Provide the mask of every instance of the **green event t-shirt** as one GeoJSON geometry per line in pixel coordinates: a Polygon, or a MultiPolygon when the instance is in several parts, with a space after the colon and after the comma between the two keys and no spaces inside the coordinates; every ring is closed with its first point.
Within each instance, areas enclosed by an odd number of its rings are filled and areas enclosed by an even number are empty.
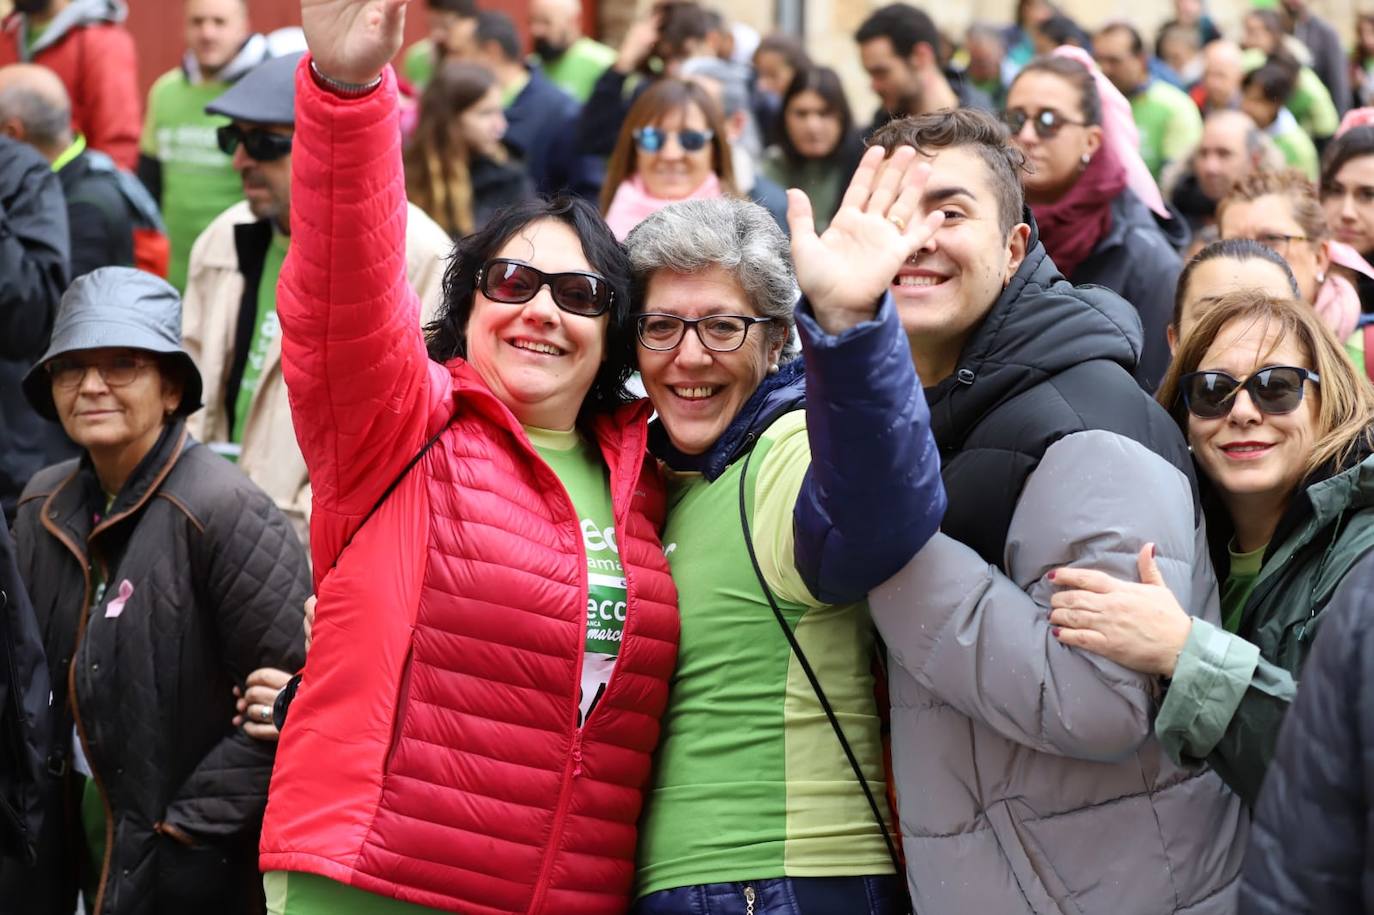
{"type": "Polygon", "coordinates": [[[276,292],[278,279],[289,245],[289,238],[275,230],[267,253],[259,286],[257,300],[258,319],[255,326],[235,404],[235,411],[231,439],[235,443],[241,443],[244,429],[254,395],[259,385],[268,350],[280,334],[280,325],[276,309],[276,292]]]}
{"type": "Polygon", "coordinates": [[[436,67],[436,56],[433,44],[429,39],[421,39],[408,48],[402,58],[401,71],[417,92],[422,91],[432,78],[436,67]]]}
{"type": "Polygon", "coordinates": [[[222,117],[206,114],[203,108],[230,88],[225,82],[213,81],[191,84],[179,67],[161,76],[150,89],[140,148],[141,154],[160,161],[162,186],[160,206],[171,249],[168,280],[180,293],[186,290],[191,247],[211,221],[243,198],[241,179],[232,167],[232,160],[219,149],[215,130],[228,122],[222,117]]]}
{"type": "Polygon", "coordinates": [[[1228,632],[1237,633],[1243,610],[1258,581],[1267,544],[1256,550],[1244,553],[1239,553],[1229,547],[1230,565],[1228,576],[1221,589],[1221,605],[1224,627],[1228,632]]]}
{"type": "Polygon", "coordinates": [[[580,103],[585,104],[590,97],[598,79],[615,62],[617,55],[615,49],[586,37],[577,39],[556,61],[546,62],[535,56],[530,60],[542,66],[545,74],[552,82],[574,97],[580,103]]]}
{"type": "MultiPolygon", "coordinates": [[[[576,510],[587,556],[588,576],[587,621],[578,726],[585,722],[608,684],[619,652],[626,614],[626,583],[618,552],[608,472],[596,448],[573,430],[567,432],[524,427],[532,444],[565,486],[576,510]]],[[[263,876],[269,915],[426,915],[440,911],[363,891],[317,875],[295,872],[272,871],[263,876]]]]}
{"type": "Polygon", "coordinates": [[[585,722],[609,683],[620,648],[627,607],[627,590],[624,572],[619,558],[607,469],[595,447],[574,431],[563,432],[525,427],[532,444],[565,486],[577,512],[587,560],[588,576],[587,625],[579,707],[579,727],[585,722]]]}
{"type": "Polygon", "coordinates": [[[1201,139],[1202,123],[1197,106],[1187,94],[1163,81],[1155,80],[1131,98],[1132,114],[1140,135],[1140,151],[1146,165],[1157,181],[1167,163],[1186,158],[1201,139]]]}

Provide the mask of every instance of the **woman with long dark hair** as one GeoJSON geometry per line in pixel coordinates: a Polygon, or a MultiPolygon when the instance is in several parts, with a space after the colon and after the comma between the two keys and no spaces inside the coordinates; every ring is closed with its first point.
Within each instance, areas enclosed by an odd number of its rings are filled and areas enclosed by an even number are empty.
{"type": "Polygon", "coordinates": [[[778,144],[768,150],[763,167],[765,175],[783,187],[796,187],[805,191],[812,202],[818,231],[823,232],[839,206],[842,194],[863,152],[862,136],[855,130],[850,108],[837,73],[828,67],[814,67],[797,72],[782,99],[781,128],[778,144]]]}
{"type": "Polygon", "coordinates": [[[535,189],[522,168],[510,161],[500,141],[506,129],[499,87],[490,71],[474,63],[452,62],[441,66],[421,96],[417,127],[407,143],[403,157],[407,196],[456,239],[483,227],[496,209],[533,196],[535,189]]]}

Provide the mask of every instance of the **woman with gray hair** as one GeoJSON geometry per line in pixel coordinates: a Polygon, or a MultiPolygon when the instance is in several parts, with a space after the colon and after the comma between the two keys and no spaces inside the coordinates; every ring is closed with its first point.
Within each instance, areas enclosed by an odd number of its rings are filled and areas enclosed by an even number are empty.
{"type": "Polygon", "coordinates": [[[735,198],[674,203],[649,216],[627,238],[641,310],[636,317],[639,370],[659,418],[649,441],[669,484],[669,513],[663,539],[680,597],[681,641],[653,779],[640,827],[637,915],[712,911],[788,915],[810,912],[883,913],[905,911],[888,825],[882,746],[871,664],[874,649],[865,596],[909,559],[938,527],[945,504],[925,400],[887,286],[903,262],[927,241],[942,215],[913,224],[925,172],[906,148],[883,167],[881,150],[869,151],[825,235],[816,236],[810,203],[800,191],[789,192],[792,249],[765,209],[735,198]],[[802,353],[788,343],[795,325],[802,353]]]}

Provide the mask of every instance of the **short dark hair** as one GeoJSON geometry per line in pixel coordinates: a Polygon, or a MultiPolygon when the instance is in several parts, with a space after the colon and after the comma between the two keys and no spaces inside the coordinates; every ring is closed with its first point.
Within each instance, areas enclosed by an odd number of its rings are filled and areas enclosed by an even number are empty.
{"type": "Polygon", "coordinates": [[[1294,91],[1299,73],[1299,68],[1292,59],[1282,55],[1272,55],[1260,66],[1246,74],[1242,81],[1242,91],[1257,87],[1265,99],[1271,103],[1281,105],[1285,104],[1294,91]]]}
{"type": "Polygon", "coordinates": [[[793,164],[799,164],[805,159],[797,149],[786,128],[786,112],[792,101],[803,92],[810,91],[816,93],[825,103],[828,112],[838,119],[841,129],[840,138],[828,158],[835,160],[844,160],[847,146],[862,146],[857,139],[850,141],[854,133],[852,112],[838,74],[832,68],[820,66],[809,66],[796,72],[782,98],[779,115],[782,120],[779,131],[778,145],[785,158],[793,164]]]}
{"type": "Polygon", "coordinates": [[[892,3],[873,12],[861,25],[855,35],[855,41],[861,45],[879,38],[887,38],[891,43],[894,53],[901,58],[909,58],[917,44],[927,44],[938,57],[941,44],[940,35],[932,20],[924,11],[903,3],[892,3]]]}
{"type": "Polygon", "coordinates": [[[1366,125],[1353,128],[1333,139],[1329,144],[1323,154],[1321,172],[1321,185],[1323,192],[1345,164],[1353,159],[1374,155],[1374,126],[1366,125]]]}
{"type": "Polygon", "coordinates": [[[427,0],[427,4],[430,10],[452,13],[464,19],[473,19],[479,16],[480,10],[475,0],[427,0]]]}
{"type": "Polygon", "coordinates": [[[523,57],[521,40],[515,23],[507,14],[497,11],[482,11],[478,16],[476,39],[480,46],[490,42],[496,43],[505,59],[512,62],[520,61],[523,57]]]}
{"type": "Polygon", "coordinates": [[[801,42],[795,37],[786,33],[776,32],[763,37],[754,51],[754,60],[760,53],[775,53],[784,59],[793,71],[799,71],[812,65],[810,58],[801,42]]]}
{"type": "Polygon", "coordinates": [[[654,4],[659,12],[659,51],[665,50],[670,54],[681,53],[687,42],[704,40],[715,31],[707,10],[694,0],[670,0],[654,4]]]}
{"type": "Polygon", "coordinates": [[[1202,249],[1186,263],[1178,277],[1173,311],[1170,324],[1177,333],[1181,321],[1183,305],[1188,287],[1195,269],[1203,263],[1217,259],[1242,261],[1249,260],[1263,260],[1280,267],[1288,280],[1294,298],[1302,298],[1296,280],[1285,259],[1272,249],[1252,239],[1244,238],[1233,238],[1213,242],[1202,249]]]}
{"type": "Polygon", "coordinates": [[[1078,89],[1080,100],[1079,114],[1087,124],[1094,125],[1100,124],[1102,119],[1101,100],[1093,74],[1081,62],[1066,57],[1042,56],[1034,59],[1024,66],[1012,82],[1013,86],[1024,74],[1037,72],[1046,73],[1060,77],[1078,89]]]}
{"type": "Polygon", "coordinates": [[[1021,176],[1025,166],[1025,155],[1013,144],[1005,126],[991,114],[977,109],[960,108],[893,120],[877,130],[869,139],[869,146],[881,146],[890,153],[900,146],[907,144],[926,156],[942,149],[964,147],[972,148],[985,163],[992,177],[992,185],[996,194],[1000,226],[1005,237],[1023,220],[1024,194],[1021,176]]]}
{"type": "Polygon", "coordinates": [[[607,327],[605,358],[598,369],[583,405],[582,414],[609,412],[630,399],[624,386],[632,371],[633,359],[631,324],[631,270],[628,255],[592,205],[578,198],[562,196],[549,200],[541,198],[528,199],[497,211],[482,229],[457,241],[444,274],[442,303],[436,317],[425,329],[429,358],[442,363],[468,354],[466,332],[476,294],[476,275],[483,265],[511,238],[531,223],[548,219],[564,223],[577,235],[590,268],[604,277],[613,295],[607,327]]]}
{"type": "Polygon", "coordinates": [[[1130,52],[1137,57],[1145,57],[1145,46],[1140,32],[1129,23],[1121,21],[1116,21],[1106,25],[1099,30],[1098,35],[1103,36],[1114,34],[1124,34],[1128,37],[1130,52]]]}
{"type": "Polygon", "coordinates": [[[1062,13],[1055,13],[1039,25],[1039,32],[1056,45],[1070,45],[1085,48],[1090,44],[1090,37],[1084,29],[1072,18],[1062,13]]]}

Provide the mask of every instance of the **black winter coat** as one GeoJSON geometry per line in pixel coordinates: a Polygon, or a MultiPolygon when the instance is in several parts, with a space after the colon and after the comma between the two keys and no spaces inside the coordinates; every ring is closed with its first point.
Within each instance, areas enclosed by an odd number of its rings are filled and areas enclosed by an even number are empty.
{"type": "Polygon", "coordinates": [[[24,584],[19,578],[14,547],[7,527],[0,523],[0,859],[11,857],[33,864],[42,817],[39,791],[48,752],[50,682],[40,634],[24,584]]]}
{"type": "Polygon", "coordinates": [[[100,888],[89,915],[236,914],[262,905],[256,849],[276,743],[254,741],[231,723],[235,713],[233,690],[257,667],[297,668],[303,661],[302,613],[310,582],[305,551],[275,503],[233,466],[190,437],[182,420],[173,420],[106,511],[105,497],[88,459],[65,462],[38,473],[23,494],[15,530],[21,573],[30,591],[55,679],[52,741],[61,778],[51,780],[48,812],[56,827],[45,832],[39,868],[18,891],[13,884],[0,887],[0,899],[27,898],[24,915],[70,915],[72,894],[81,877],[100,888]],[[76,872],[87,858],[72,803],[83,780],[71,775],[73,723],[106,806],[106,854],[98,880],[76,872]]]}
{"type": "Polygon", "coordinates": [[[1177,278],[1183,267],[1179,251],[1187,245],[1191,233],[1181,218],[1160,220],[1130,190],[1125,190],[1111,203],[1112,221],[1110,230],[1068,279],[1075,285],[1099,285],[1111,290],[1136,307],[1144,333],[1142,352],[1135,370],[1135,378],[1146,391],[1152,392],[1159,386],[1170,360],[1167,339],[1167,328],[1172,315],[1177,278]]]}
{"type": "Polygon", "coordinates": [[[103,266],[134,266],[134,214],[113,172],[100,170],[93,167],[88,153],[83,152],[64,166],[58,174],[66,200],[71,233],[71,276],[72,280],[103,266]]]}
{"type": "Polygon", "coordinates": [[[76,453],[58,425],[41,418],[32,410],[20,389],[20,380],[46,348],[60,297],[69,280],[69,236],[67,214],[60,185],[48,162],[26,145],[0,135],[0,434],[0,509],[11,520],[18,495],[31,476],[41,468],[76,453]]]}
{"type": "Polygon", "coordinates": [[[1276,755],[1260,795],[1243,872],[1239,911],[1248,915],[1354,915],[1374,910],[1374,627],[1374,556],[1366,556],[1349,572],[1325,612],[1323,624],[1304,671],[1301,687],[1283,725],[1276,755]]]}

